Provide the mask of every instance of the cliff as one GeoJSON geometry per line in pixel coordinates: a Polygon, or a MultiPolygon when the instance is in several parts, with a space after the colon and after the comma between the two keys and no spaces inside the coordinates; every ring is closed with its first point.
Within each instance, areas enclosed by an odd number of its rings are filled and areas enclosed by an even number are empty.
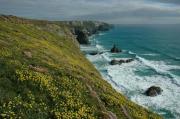
{"type": "Polygon", "coordinates": [[[58,22],[38,20],[31,20],[20,18],[13,16],[0,16],[0,118],[14,118],[33,119],[44,119],[48,118],[55,119],[87,118],[94,119],[92,118],[113,119],[158,119],[162,117],[130,101],[121,94],[115,91],[101,76],[91,63],[87,60],[79,49],[77,41],[72,33],[73,25],[62,22],[58,22]]]}
{"type": "Polygon", "coordinates": [[[97,33],[110,30],[112,27],[112,25],[106,23],[95,21],[65,21],[60,23],[63,24],[67,26],[68,26],[72,33],[73,34],[75,35],[77,39],[80,44],[89,44],[89,42],[88,37],[94,34],[98,34],[97,33]]]}

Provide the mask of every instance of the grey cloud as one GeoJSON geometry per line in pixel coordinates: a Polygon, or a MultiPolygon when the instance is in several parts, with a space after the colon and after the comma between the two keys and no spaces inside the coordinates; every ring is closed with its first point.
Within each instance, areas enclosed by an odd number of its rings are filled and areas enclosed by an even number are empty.
{"type": "Polygon", "coordinates": [[[180,4],[180,0],[150,0],[156,2],[169,3],[176,4],[180,4]]]}
{"type": "Polygon", "coordinates": [[[55,20],[72,20],[76,19],[81,20],[100,20],[115,23],[161,23],[159,22],[168,23],[180,23],[179,17],[180,19],[180,1],[178,0],[122,0],[0,0],[0,13],[3,14],[10,14],[27,17],[32,18],[44,19],[55,20]]]}

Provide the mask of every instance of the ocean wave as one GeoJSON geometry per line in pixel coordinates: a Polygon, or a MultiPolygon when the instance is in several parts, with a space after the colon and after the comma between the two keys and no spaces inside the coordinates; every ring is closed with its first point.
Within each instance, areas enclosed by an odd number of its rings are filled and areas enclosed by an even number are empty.
{"type": "Polygon", "coordinates": [[[142,54],[140,55],[147,56],[156,56],[160,54],[151,53],[147,53],[149,54],[142,54]]]}
{"type": "Polygon", "coordinates": [[[107,73],[105,78],[118,90],[122,92],[126,95],[133,101],[143,106],[147,107],[151,107],[159,113],[163,115],[165,115],[171,113],[177,117],[180,113],[180,111],[176,110],[180,108],[180,104],[178,100],[180,99],[180,82],[178,82],[180,78],[174,75],[169,72],[170,69],[179,68],[178,66],[171,65],[167,65],[165,62],[161,61],[151,61],[141,57],[137,56],[137,59],[133,62],[126,64],[112,66],[110,65],[106,66],[107,73]],[[143,92],[149,87],[153,85],[160,86],[163,90],[163,94],[156,97],[148,97],[143,95],[143,92]],[[150,76],[138,76],[135,72],[139,69],[143,68],[142,69],[142,71],[144,67],[150,67],[151,69],[156,70],[157,74],[150,76]],[[169,75],[173,76],[171,77],[167,76],[169,75]],[[172,97],[176,97],[174,98],[172,100],[172,97]]]}
{"type": "MultiPolygon", "coordinates": [[[[96,67],[101,73],[105,80],[106,80],[117,90],[123,93],[124,94],[133,101],[143,106],[148,108],[149,107],[151,108],[160,114],[163,115],[171,114],[172,116],[169,118],[173,118],[173,116],[175,116],[174,118],[178,118],[180,114],[180,102],[179,103],[180,95],[180,77],[172,74],[169,70],[176,69],[180,69],[180,66],[166,64],[164,61],[155,61],[149,60],[137,55],[137,54],[131,51],[128,51],[124,50],[124,53],[135,56],[135,61],[134,61],[130,63],[126,63],[119,65],[110,65],[107,63],[113,59],[114,59],[113,55],[107,50],[102,46],[98,44],[96,44],[95,48],[99,51],[106,51],[101,54],[95,55],[96,56],[87,55],[87,57],[90,61],[94,63],[96,67]],[[148,97],[144,95],[143,96],[144,91],[152,85],[160,86],[163,90],[162,94],[158,96],[154,97],[148,97]],[[141,76],[136,73],[137,70],[147,70],[145,69],[149,68],[155,71],[156,73],[152,75],[149,75],[141,76]],[[102,62],[107,64],[104,65],[97,65],[102,62]]],[[[147,54],[150,55],[155,55],[153,54],[147,54]]]]}
{"type": "Polygon", "coordinates": [[[170,110],[171,113],[177,112],[175,113],[180,114],[180,111],[176,110],[180,108],[180,102],[178,101],[180,98],[180,87],[173,83],[172,84],[172,79],[168,77],[160,75],[146,76],[139,76],[134,72],[138,69],[144,67],[144,66],[145,65],[140,62],[136,61],[129,64],[118,65],[114,66],[109,66],[107,67],[108,73],[111,79],[109,80],[113,80],[114,84],[118,85],[117,88],[126,95],[133,101],[137,103],[146,107],[151,107],[155,110],[159,108],[158,113],[168,113],[165,111],[160,110],[163,109],[170,110]],[[149,87],[153,85],[160,86],[163,90],[163,94],[156,97],[148,97],[143,95],[143,92],[149,87]]]}
{"type": "Polygon", "coordinates": [[[177,76],[171,73],[170,70],[175,69],[180,69],[180,66],[172,65],[167,65],[165,62],[161,61],[154,61],[148,60],[139,56],[136,56],[137,59],[146,66],[150,67],[152,69],[159,75],[165,76],[171,79],[171,82],[178,86],[180,86],[180,81],[178,78],[177,80],[177,76]]]}
{"type": "Polygon", "coordinates": [[[105,49],[102,45],[96,44],[96,47],[99,51],[103,51],[105,49]]]}
{"type": "Polygon", "coordinates": [[[161,54],[162,55],[175,61],[180,61],[180,57],[173,56],[167,53],[161,52],[158,50],[146,47],[141,46],[137,46],[145,50],[147,50],[157,54],[161,54]]]}
{"type": "Polygon", "coordinates": [[[131,51],[128,51],[128,54],[135,55],[137,54],[131,51]]]}
{"type": "Polygon", "coordinates": [[[97,35],[102,36],[106,34],[107,33],[100,33],[97,35]]]}

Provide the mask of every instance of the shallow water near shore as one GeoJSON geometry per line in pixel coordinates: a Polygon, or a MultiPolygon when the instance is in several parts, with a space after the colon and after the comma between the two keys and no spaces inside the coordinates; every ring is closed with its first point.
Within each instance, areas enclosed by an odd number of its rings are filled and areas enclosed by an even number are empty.
{"type": "Polygon", "coordinates": [[[91,61],[100,72],[106,81],[110,82],[114,88],[121,92],[125,95],[131,100],[160,114],[167,119],[179,119],[180,117],[180,59],[180,25],[116,25],[114,28],[107,32],[102,33],[90,37],[91,45],[87,46],[81,46],[81,50],[86,53],[87,58],[91,61]],[[153,85],[160,86],[163,90],[162,94],[155,97],[148,97],[143,94],[146,89],[153,85]],[[130,63],[125,63],[121,65],[110,65],[109,62],[116,58],[132,58],[136,60],[130,63]],[[122,53],[114,54],[109,52],[113,45],[116,44],[118,48],[122,49],[124,51],[122,53]],[[87,53],[93,51],[98,51],[103,53],[94,55],[90,55],[87,53]]]}

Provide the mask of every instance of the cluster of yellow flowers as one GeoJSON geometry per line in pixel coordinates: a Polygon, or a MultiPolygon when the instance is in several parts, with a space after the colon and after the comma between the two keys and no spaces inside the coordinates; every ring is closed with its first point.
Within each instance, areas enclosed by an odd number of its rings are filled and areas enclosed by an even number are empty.
{"type": "Polygon", "coordinates": [[[2,112],[0,117],[7,118],[26,118],[26,116],[31,115],[35,113],[39,115],[44,115],[41,117],[47,117],[51,116],[58,119],[66,118],[64,119],[79,118],[88,118],[92,119],[96,117],[95,112],[95,107],[91,106],[87,103],[83,103],[87,101],[86,100],[85,95],[88,95],[86,90],[86,86],[84,86],[82,82],[72,76],[68,76],[64,75],[55,77],[58,79],[55,79],[48,74],[39,73],[29,69],[22,65],[22,69],[17,69],[15,73],[16,73],[17,81],[20,82],[19,85],[25,85],[28,83],[29,86],[33,86],[33,90],[26,91],[26,93],[24,94],[20,94],[16,97],[12,99],[8,102],[4,103],[2,108],[2,112]],[[45,95],[44,97],[38,97],[36,89],[37,89],[45,95]]]}

